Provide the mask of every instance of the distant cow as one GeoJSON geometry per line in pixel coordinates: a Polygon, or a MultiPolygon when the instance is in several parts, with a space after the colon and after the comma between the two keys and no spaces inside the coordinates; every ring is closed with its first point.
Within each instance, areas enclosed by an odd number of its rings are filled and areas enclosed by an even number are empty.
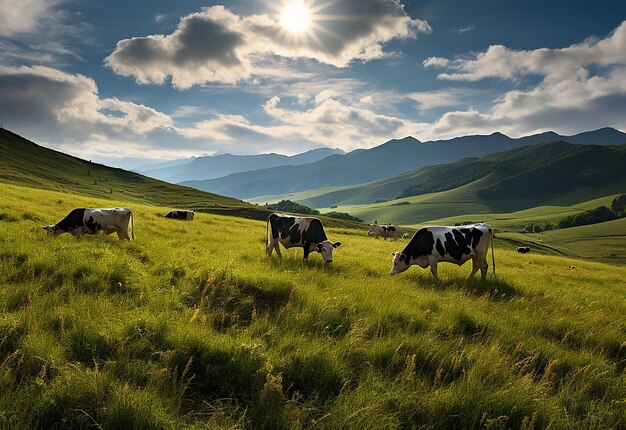
{"type": "Polygon", "coordinates": [[[189,221],[194,220],[194,212],[190,210],[173,210],[168,213],[165,217],[167,218],[179,220],[184,220],[189,221]]]}
{"type": "Polygon", "coordinates": [[[71,211],[63,220],[56,224],[43,227],[50,235],[58,235],[64,233],[69,233],[78,238],[85,234],[96,234],[101,231],[108,235],[115,232],[120,240],[130,240],[129,231],[129,224],[132,224],[132,237],[134,241],[134,219],[132,211],[127,208],[78,208],[71,211]]]}
{"type": "Polygon", "coordinates": [[[275,249],[278,256],[281,257],[279,242],[286,248],[301,247],[304,249],[304,260],[306,260],[311,252],[317,252],[321,254],[324,260],[330,264],[333,260],[332,251],[342,245],[340,242],[333,243],[327,239],[322,223],[319,219],[308,217],[297,217],[276,213],[272,213],[269,217],[267,223],[267,241],[266,252],[269,257],[275,249]]]}
{"type": "Polygon", "coordinates": [[[393,275],[406,271],[411,265],[416,264],[423,268],[429,267],[436,279],[438,262],[451,262],[460,265],[471,259],[473,264],[468,278],[473,277],[477,271],[481,269],[481,277],[484,282],[486,277],[488,266],[486,258],[490,244],[492,248],[492,259],[495,273],[495,259],[493,255],[493,231],[488,225],[484,224],[469,225],[454,227],[425,227],[418,230],[413,236],[403,251],[393,253],[393,265],[389,274],[393,275]]]}
{"type": "Polygon", "coordinates": [[[410,234],[409,236],[409,233],[404,233],[402,236],[403,239],[405,239],[409,238],[410,234]]]}
{"type": "Polygon", "coordinates": [[[392,225],[387,225],[369,224],[370,228],[368,232],[368,235],[376,238],[381,237],[385,238],[385,240],[388,238],[392,238],[395,240],[402,236],[401,231],[392,225]]]}
{"type": "Polygon", "coordinates": [[[530,252],[531,250],[531,248],[527,246],[523,246],[525,247],[517,247],[517,252],[522,254],[526,254],[530,252]]]}

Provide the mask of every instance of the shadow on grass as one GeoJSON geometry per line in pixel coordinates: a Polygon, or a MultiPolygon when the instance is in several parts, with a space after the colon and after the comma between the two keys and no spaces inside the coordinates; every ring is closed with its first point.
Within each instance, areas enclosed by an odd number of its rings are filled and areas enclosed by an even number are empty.
{"type": "Polygon", "coordinates": [[[341,273],[340,267],[334,263],[327,263],[317,255],[312,255],[306,260],[302,260],[301,256],[283,255],[282,259],[274,255],[270,257],[263,257],[272,269],[285,270],[301,269],[318,271],[322,271],[329,274],[337,274],[341,273]]]}
{"type": "Polygon", "coordinates": [[[513,298],[525,296],[526,294],[520,289],[508,281],[501,279],[488,279],[483,282],[477,279],[436,279],[432,277],[415,276],[411,278],[421,288],[429,289],[438,291],[455,290],[461,291],[471,296],[478,297],[487,297],[491,300],[496,301],[509,300],[513,298]]]}

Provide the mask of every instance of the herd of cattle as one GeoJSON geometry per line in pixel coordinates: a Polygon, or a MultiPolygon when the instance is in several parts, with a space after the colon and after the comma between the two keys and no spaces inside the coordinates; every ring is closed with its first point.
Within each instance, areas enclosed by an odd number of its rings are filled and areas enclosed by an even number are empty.
{"type": "MultiPolygon", "coordinates": [[[[472,269],[468,277],[473,277],[480,269],[482,281],[486,278],[488,267],[487,258],[488,250],[491,245],[493,269],[495,276],[495,259],[493,253],[493,230],[485,223],[450,227],[423,227],[416,231],[409,242],[401,252],[394,252],[390,274],[394,275],[405,271],[412,265],[430,269],[433,275],[437,278],[437,263],[442,262],[449,262],[461,265],[472,259],[472,269]]],[[[342,245],[341,242],[333,242],[328,239],[321,221],[317,218],[303,217],[272,213],[267,220],[266,255],[271,256],[274,250],[280,258],[280,243],[286,248],[298,247],[303,248],[305,261],[313,251],[320,254],[326,263],[333,262],[333,251],[342,245]]],[[[68,232],[78,238],[85,234],[96,234],[102,231],[106,234],[116,233],[120,241],[134,239],[134,216],[129,208],[112,208],[108,209],[90,208],[79,208],[73,210],[62,220],[56,224],[43,227],[50,236],[68,232]]],[[[395,227],[375,224],[370,224],[369,236],[398,239],[409,237],[395,227]]],[[[165,218],[190,221],[194,219],[194,211],[176,210],[168,213],[165,218]]]]}

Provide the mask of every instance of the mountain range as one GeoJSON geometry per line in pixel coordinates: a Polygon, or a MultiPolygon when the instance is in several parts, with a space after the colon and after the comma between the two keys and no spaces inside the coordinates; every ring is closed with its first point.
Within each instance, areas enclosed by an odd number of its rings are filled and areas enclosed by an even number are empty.
{"type": "Polygon", "coordinates": [[[196,180],[185,181],[181,184],[202,190],[243,199],[250,199],[262,196],[282,195],[321,188],[361,184],[393,176],[422,167],[452,163],[468,157],[481,157],[489,154],[552,141],[561,141],[576,144],[616,145],[626,143],[626,134],[611,128],[605,128],[594,131],[571,136],[563,136],[550,132],[519,138],[512,138],[500,133],[488,135],[465,136],[448,140],[427,142],[423,143],[411,137],[391,141],[368,150],[361,150],[342,155],[336,154],[311,163],[294,166],[284,166],[241,172],[218,178],[200,181],[196,180]]]}
{"type": "Polygon", "coordinates": [[[195,158],[176,160],[151,166],[145,166],[135,169],[141,173],[154,178],[174,183],[192,180],[205,180],[222,177],[235,173],[290,165],[295,166],[315,162],[336,154],[344,154],[343,150],[330,148],[318,148],[297,155],[289,156],[275,153],[255,155],[243,155],[223,154],[212,156],[203,156],[195,158]]]}

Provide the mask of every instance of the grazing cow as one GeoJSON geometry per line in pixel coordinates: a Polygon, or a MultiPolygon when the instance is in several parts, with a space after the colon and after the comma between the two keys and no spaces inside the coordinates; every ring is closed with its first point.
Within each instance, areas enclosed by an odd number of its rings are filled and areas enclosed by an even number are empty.
{"type": "Polygon", "coordinates": [[[96,234],[101,231],[108,235],[115,232],[120,240],[130,240],[129,231],[129,224],[132,223],[132,237],[134,241],[134,219],[132,211],[127,208],[109,208],[105,209],[97,208],[78,208],[71,211],[63,220],[56,224],[43,227],[50,235],[58,235],[64,233],[69,233],[78,238],[85,234],[96,234]]]}
{"type": "Polygon", "coordinates": [[[404,233],[402,236],[403,239],[407,239],[409,237],[409,233],[404,233]]]}
{"type": "Polygon", "coordinates": [[[266,252],[269,257],[275,249],[278,256],[281,257],[279,242],[286,248],[301,247],[304,249],[304,260],[306,260],[311,252],[317,252],[321,254],[323,258],[327,263],[331,263],[333,260],[332,254],[334,249],[342,245],[340,242],[333,243],[327,239],[322,223],[319,219],[308,217],[297,217],[276,213],[272,213],[269,217],[267,223],[267,241],[266,252]]]}
{"type": "Polygon", "coordinates": [[[179,220],[184,220],[189,221],[194,220],[194,212],[190,210],[173,210],[168,213],[165,217],[167,218],[179,220]]]}
{"type": "Polygon", "coordinates": [[[495,259],[493,255],[493,231],[488,225],[484,224],[468,225],[453,227],[425,227],[418,230],[413,236],[403,251],[393,253],[393,265],[389,274],[393,275],[406,271],[411,265],[416,264],[423,268],[430,267],[432,274],[437,278],[437,265],[438,261],[455,263],[461,265],[471,259],[473,264],[468,279],[474,276],[477,271],[481,269],[481,277],[484,282],[486,277],[488,266],[486,258],[490,244],[492,248],[493,271],[495,276],[495,259]]]}
{"type": "Polygon", "coordinates": [[[522,254],[526,254],[530,252],[531,250],[531,248],[527,246],[523,247],[517,247],[517,252],[522,254]]]}
{"type": "Polygon", "coordinates": [[[382,236],[385,240],[390,237],[396,240],[402,235],[401,231],[392,225],[388,225],[368,224],[370,228],[367,235],[377,238],[382,236]]]}

